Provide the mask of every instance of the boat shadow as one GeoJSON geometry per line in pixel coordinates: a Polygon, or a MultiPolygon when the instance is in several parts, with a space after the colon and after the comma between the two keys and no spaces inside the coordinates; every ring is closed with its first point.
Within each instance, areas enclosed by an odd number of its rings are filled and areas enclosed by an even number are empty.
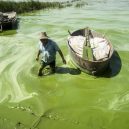
{"type": "Polygon", "coordinates": [[[121,58],[120,57],[117,51],[114,51],[114,52],[111,58],[109,66],[105,72],[101,75],[96,76],[99,77],[101,77],[110,78],[115,76],[118,75],[121,70],[122,66],[121,58]]]}
{"type": "Polygon", "coordinates": [[[77,68],[63,67],[56,67],[56,73],[59,74],[68,74],[66,73],[73,75],[77,75],[81,74],[81,70],[77,68]]]}

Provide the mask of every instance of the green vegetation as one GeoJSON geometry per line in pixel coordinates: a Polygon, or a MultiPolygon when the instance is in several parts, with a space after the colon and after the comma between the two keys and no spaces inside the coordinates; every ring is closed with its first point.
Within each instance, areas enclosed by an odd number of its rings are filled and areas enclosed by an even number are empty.
{"type": "Polygon", "coordinates": [[[18,13],[31,12],[29,11],[44,9],[59,8],[69,7],[73,5],[74,1],[76,3],[75,6],[76,7],[81,7],[87,4],[86,2],[82,2],[81,0],[75,0],[63,2],[43,2],[31,0],[27,0],[29,1],[22,1],[18,2],[14,1],[0,1],[0,12],[5,12],[16,11],[18,13]]]}
{"type": "Polygon", "coordinates": [[[30,0],[31,1],[23,1],[19,2],[11,1],[0,1],[0,11],[3,12],[16,11],[18,13],[30,12],[30,11],[43,9],[56,8],[62,8],[70,6],[72,6],[72,5],[71,3],[67,1],[68,2],[42,2],[30,0]]]}
{"type": "Polygon", "coordinates": [[[89,4],[86,2],[77,2],[75,6],[76,7],[77,7],[79,8],[84,6],[87,5],[89,4]]]}

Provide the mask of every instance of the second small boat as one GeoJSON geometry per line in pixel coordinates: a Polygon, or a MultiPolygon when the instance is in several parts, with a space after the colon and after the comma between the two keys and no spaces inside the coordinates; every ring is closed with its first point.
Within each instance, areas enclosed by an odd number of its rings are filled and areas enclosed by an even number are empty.
{"type": "Polygon", "coordinates": [[[16,29],[18,25],[17,15],[16,12],[8,12],[4,13],[0,12],[0,31],[2,32],[4,30],[16,29]]]}

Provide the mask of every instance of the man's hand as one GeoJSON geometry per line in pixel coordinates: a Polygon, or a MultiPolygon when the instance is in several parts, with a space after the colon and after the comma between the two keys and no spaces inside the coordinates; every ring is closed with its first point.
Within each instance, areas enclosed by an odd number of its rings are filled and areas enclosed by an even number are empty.
{"type": "Polygon", "coordinates": [[[63,58],[63,63],[66,64],[66,60],[64,59],[63,58]]]}
{"type": "Polygon", "coordinates": [[[64,64],[66,64],[66,61],[61,50],[59,49],[58,51],[61,57],[64,64]]]}
{"type": "Polygon", "coordinates": [[[40,60],[39,59],[39,57],[36,57],[36,61],[40,60]]]}

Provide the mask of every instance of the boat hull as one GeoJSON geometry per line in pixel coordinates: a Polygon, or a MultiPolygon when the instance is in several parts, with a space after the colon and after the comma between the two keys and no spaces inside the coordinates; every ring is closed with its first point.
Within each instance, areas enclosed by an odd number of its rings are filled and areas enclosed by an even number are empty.
{"type": "Polygon", "coordinates": [[[2,29],[5,30],[11,30],[17,28],[17,19],[12,20],[14,21],[3,22],[2,25],[2,29]]]}

